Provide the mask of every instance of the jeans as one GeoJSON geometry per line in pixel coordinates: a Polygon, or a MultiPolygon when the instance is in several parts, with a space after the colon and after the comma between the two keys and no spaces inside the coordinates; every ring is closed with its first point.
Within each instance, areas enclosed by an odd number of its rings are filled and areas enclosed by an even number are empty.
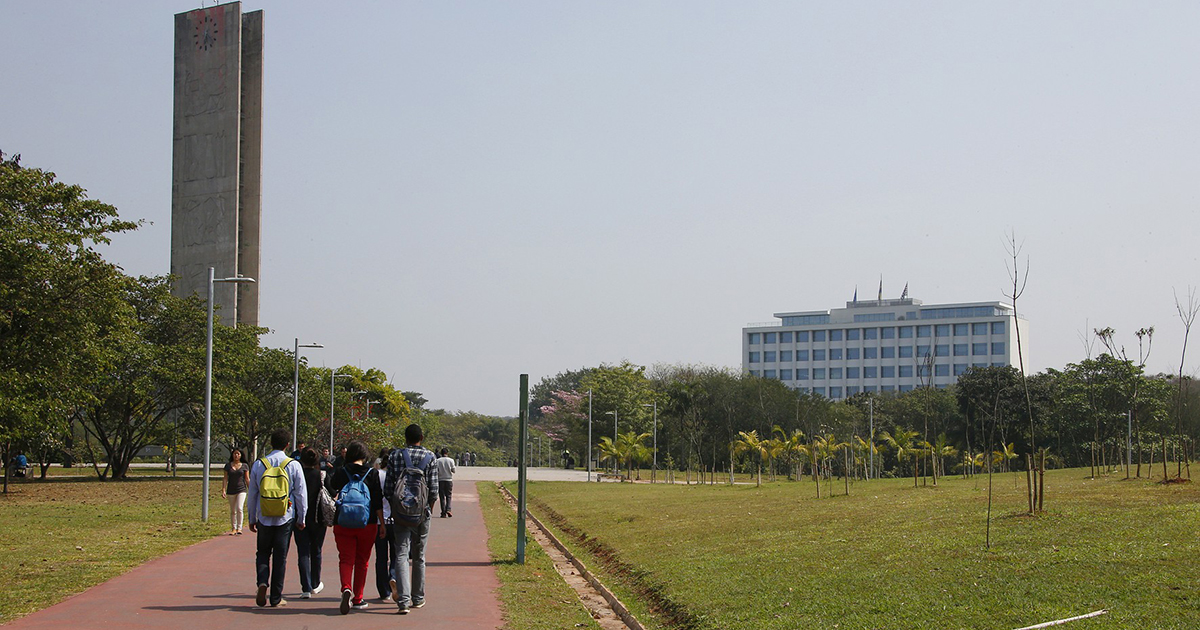
{"type": "Polygon", "coordinates": [[[393,557],[393,569],[396,575],[399,592],[398,604],[405,607],[424,601],[425,561],[425,548],[428,536],[431,515],[427,513],[426,517],[418,528],[411,528],[401,525],[392,525],[395,539],[395,549],[393,557]],[[411,574],[409,563],[410,557],[412,561],[411,574]]]}
{"type": "Polygon", "coordinates": [[[284,584],[287,554],[291,539],[294,521],[290,521],[278,526],[257,525],[256,577],[258,585],[270,584],[269,601],[274,606],[281,600],[284,584]]]}
{"type": "Polygon", "coordinates": [[[392,525],[386,525],[386,537],[375,539],[375,572],[378,592],[381,599],[388,597],[391,590],[389,580],[395,578],[393,562],[395,551],[395,534],[392,525]]]}
{"type": "Polygon", "coordinates": [[[339,555],[339,570],[342,590],[352,590],[353,602],[357,604],[363,602],[363,591],[365,586],[369,561],[379,526],[373,523],[361,528],[349,528],[338,525],[334,526],[334,536],[339,555]]]}
{"type": "Polygon", "coordinates": [[[438,480],[438,501],[441,505],[441,516],[445,516],[451,512],[451,499],[453,484],[453,480],[438,480]]]}
{"type": "Polygon", "coordinates": [[[321,582],[320,578],[322,563],[322,548],[326,534],[327,528],[323,526],[311,525],[302,530],[294,530],[294,538],[297,550],[297,561],[302,592],[312,592],[321,582]]]}

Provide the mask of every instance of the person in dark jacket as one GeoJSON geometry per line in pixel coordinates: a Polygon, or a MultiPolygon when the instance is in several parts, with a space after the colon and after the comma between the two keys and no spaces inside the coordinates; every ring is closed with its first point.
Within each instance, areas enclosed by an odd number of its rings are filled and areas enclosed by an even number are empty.
{"type": "Polygon", "coordinates": [[[363,597],[370,557],[376,537],[386,535],[383,526],[383,494],[377,470],[365,464],[369,453],[361,441],[353,441],[347,447],[344,466],[336,471],[331,481],[331,491],[339,494],[352,479],[362,479],[367,488],[369,496],[369,515],[365,527],[349,527],[341,524],[341,504],[335,517],[334,534],[339,556],[339,568],[342,590],[342,596],[339,611],[345,615],[352,609],[364,609],[368,607],[363,597]]]}
{"type": "Polygon", "coordinates": [[[324,586],[320,578],[322,562],[322,548],[326,534],[326,527],[317,525],[318,501],[321,485],[318,454],[311,448],[306,448],[301,454],[300,460],[306,484],[308,504],[310,508],[306,514],[304,530],[293,530],[297,551],[299,572],[302,590],[301,599],[308,599],[323,590],[324,586]]]}

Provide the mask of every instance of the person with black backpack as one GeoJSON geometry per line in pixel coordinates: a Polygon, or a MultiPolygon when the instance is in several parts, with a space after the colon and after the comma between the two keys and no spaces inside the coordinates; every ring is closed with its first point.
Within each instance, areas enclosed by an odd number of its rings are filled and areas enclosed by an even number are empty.
{"type": "Polygon", "coordinates": [[[385,481],[384,494],[390,503],[395,545],[393,568],[396,578],[391,581],[392,598],[397,604],[399,614],[407,614],[410,608],[419,608],[425,605],[424,579],[425,575],[425,548],[428,536],[433,504],[437,501],[438,480],[434,454],[421,446],[424,436],[421,427],[411,423],[405,430],[406,447],[393,451],[389,458],[385,481]]]}
{"type": "Polygon", "coordinates": [[[368,455],[365,444],[356,440],[347,445],[345,466],[335,472],[329,487],[337,496],[334,535],[338,552],[342,594],[339,612],[344,615],[352,609],[366,609],[368,604],[363,597],[370,557],[377,536],[384,536],[382,503],[383,495],[377,470],[365,464],[368,455]]]}

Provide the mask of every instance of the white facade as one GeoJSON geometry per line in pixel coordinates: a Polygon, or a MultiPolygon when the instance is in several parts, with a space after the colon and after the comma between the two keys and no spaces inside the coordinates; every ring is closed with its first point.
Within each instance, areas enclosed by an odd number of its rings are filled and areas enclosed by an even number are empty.
{"type": "Polygon", "coordinates": [[[742,368],[757,376],[779,379],[802,392],[812,392],[837,400],[863,392],[890,391],[902,392],[928,385],[945,388],[970,367],[1019,365],[1014,325],[1019,326],[1023,347],[1029,344],[1027,320],[1014,318],[1011,306],[998,302],[981,302],[928,305],[911,298],[896,299],[847,302],[845,308],[816,311],[776,313],[779,322],[749,325],[742,330],[742,368]]]}

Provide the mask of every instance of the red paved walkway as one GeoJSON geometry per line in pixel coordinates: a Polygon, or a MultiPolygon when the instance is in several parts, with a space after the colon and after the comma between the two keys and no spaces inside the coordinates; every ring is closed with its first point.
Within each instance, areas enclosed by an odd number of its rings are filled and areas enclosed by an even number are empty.
{"type": "MultiPolygon", "coordinates": [[[[495,591],[499,585],[486,548],[486,533],[474,483],[462,480],[455,484],[454,518],[433,518],[427,552],[426,606],[401,617],[393,603],[378,600],[374,580],[374,556],[365,593],[370,608],[344,616],[338,615],[337,551],[330,531],[323,550],[325,591],[309,600],[299,599],[299,581],[294,548],[290,549],[284,595],[289,605],[279,608],[259,608],[254,605],[254,535],[248,531],[243,537],[220,536],[148,563],[64,601],[5,626],[14,629],[119,628],[123,630],[154,628],[300,630],[307,628],[355,628],[409,625],[427,630],[452,629],[493,629],[503,624],[495,591]]],[[[228,515],[218,511],[213,517],[219,524],[228,515]]]]}

